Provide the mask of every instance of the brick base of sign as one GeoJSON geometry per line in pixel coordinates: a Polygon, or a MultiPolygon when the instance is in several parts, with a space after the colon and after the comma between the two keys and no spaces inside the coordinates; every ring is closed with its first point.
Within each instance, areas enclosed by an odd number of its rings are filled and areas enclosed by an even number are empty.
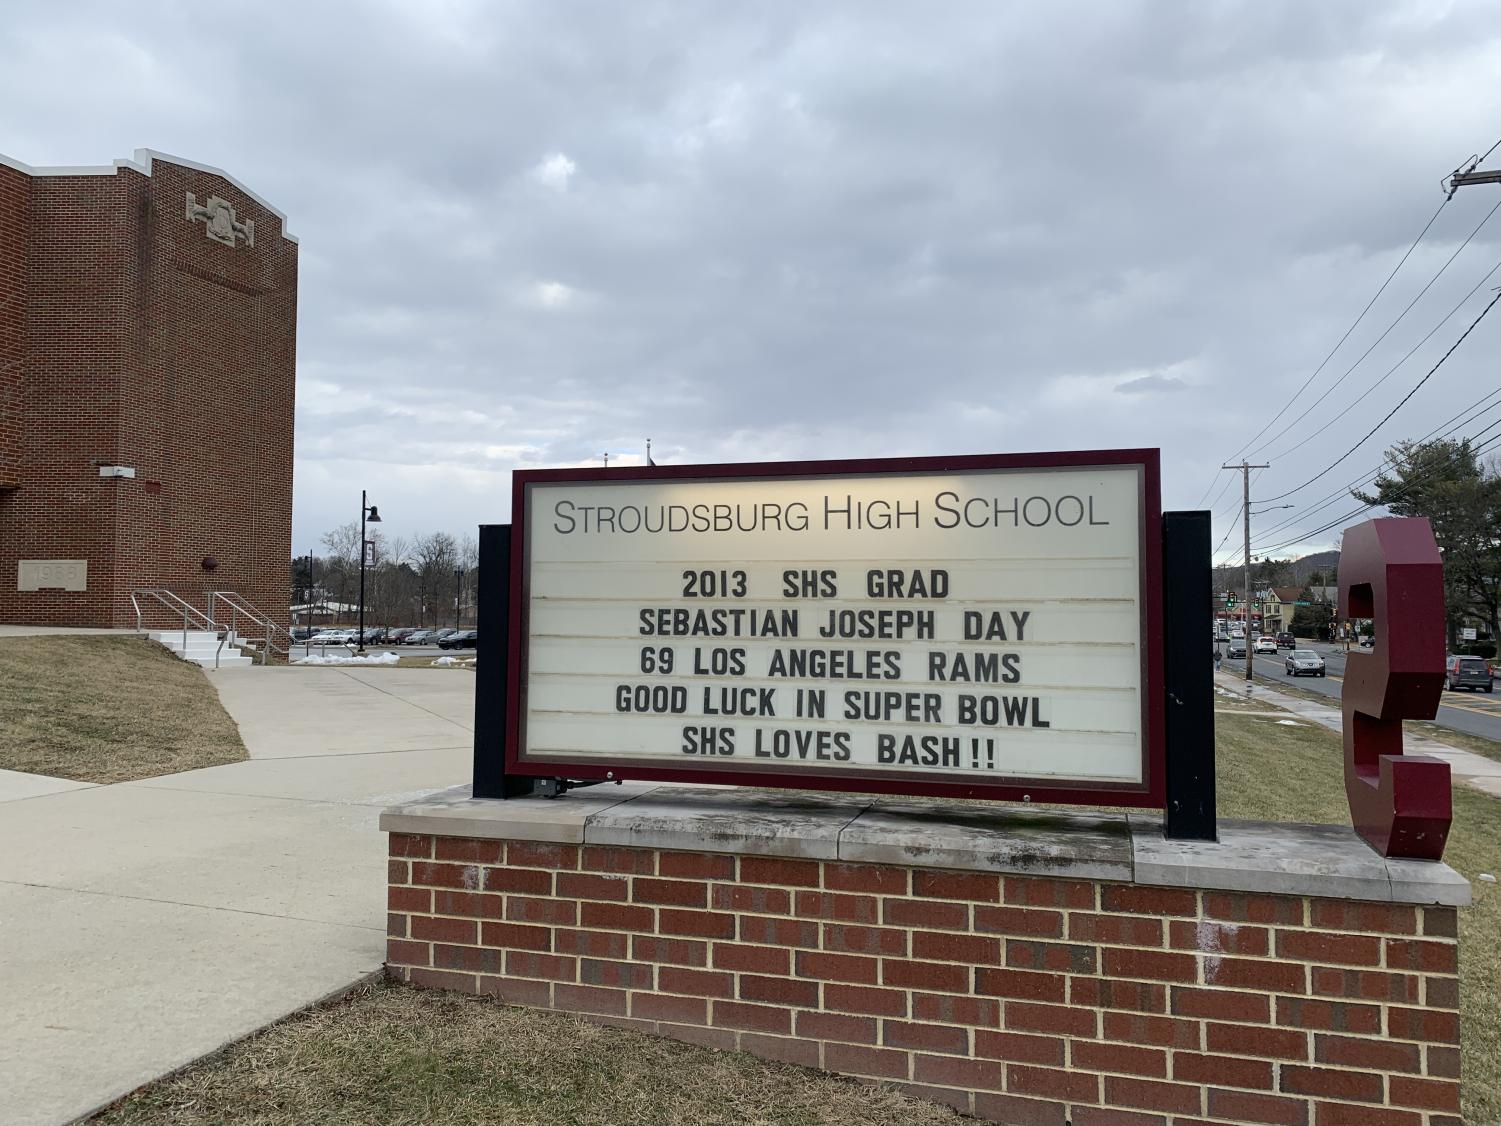
{"type": "Polygon", "coordinates": [[[1460,1123],[1457,917],[1454,906],[1142,884],[1137,882],[766,855],[391,831],[388,959],[392,974],[415,985],[464,992],[888,1084],[994,1122],[1084,1126],[1202,1122],[1435,1126],[1460,1123]]]}

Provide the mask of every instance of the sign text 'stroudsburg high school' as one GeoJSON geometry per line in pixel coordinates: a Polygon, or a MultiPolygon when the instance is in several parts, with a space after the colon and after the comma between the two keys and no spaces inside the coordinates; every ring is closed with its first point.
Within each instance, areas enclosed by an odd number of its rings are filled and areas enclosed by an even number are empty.
{"type": "Polygon", "coordinates": [[[1028,456],[515,474],[508,772],[594,779],[712,780],[814,788],[1161,805],[1161,720],[1151,685],[1160,656],[1160,508],[1156,451],[1028,456]]]}

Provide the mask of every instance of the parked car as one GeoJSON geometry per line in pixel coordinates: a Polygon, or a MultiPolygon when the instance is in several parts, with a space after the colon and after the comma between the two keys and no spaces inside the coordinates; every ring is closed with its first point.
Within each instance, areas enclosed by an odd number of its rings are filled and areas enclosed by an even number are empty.
{"type": "Polygon", "coordinates": [[[415,628],[400,628],[389,631],[386,639],[389,644],[404,644],[407,637],[416,632],[415,628]]]}
{"type": "Polygon", "coordinates": [[[1278,645],[1275,638],[1268,636],[1263,636],[1256,639],[1254,645],[1254,649],[1257,654],[1265,654],[1276,655],[1278,652],[1278,645]]]}
{"type": "Polygon", "coordinates": [[[1289,649],[1296,649],[1296,639],[1292,633],[1284,631],[1277,634],[1276,639],[1277,647],[1280,649],[1284,648],[1289,649]]]}
{"type": "Polygon", "coordinates": [[[364,633],[364,645],[387,643],[389,630],[384,627],[368,627],[364,633]]]}
{"type": "Polygon", "coordinates": [[[1308,675],[1326,677],[1326,666],[1324,658],[1314,651],[1305,649],[1295,649],[1285,658],[1285,675],[1295,676],[1308,675]]]}
{"type": "Polygon", "coordinates": [[[477,631],[452,631],[438,641],[439,648],[446,649],[476,648],[477,631]]]}
{"type": "Polygon", "coordinates": [[[355,638],[355,631],[344,629],[325,629],[308,639],[308,643],[314,645],[326,645],[337,644],[341,645],[352,644],[355,638]]]}
{"type": "Polygon", "coordinates": [[[1244,660],[1247,654],[1246,642],[1242,639],[1236,639],[1232,638],[1228,645],[1226,655],[1228,660],[1244,660]]]}
{"type": "Polygon", "coordinates": [[[407,645],[421,645],[432,644],[435,640],[436,635],[433,630],[425,629],[417,629],[412,632],[404,639],[403,643],[407,645]]]}
{"type": "Polygon", "coordinates": [[[1464,688],[1492,693],[1493,689],[1489,666],[1483,658],[1471,656],[1451,656],[1446,659],[1445,674],[1445,687],[1452,692],[1464,688]]]}

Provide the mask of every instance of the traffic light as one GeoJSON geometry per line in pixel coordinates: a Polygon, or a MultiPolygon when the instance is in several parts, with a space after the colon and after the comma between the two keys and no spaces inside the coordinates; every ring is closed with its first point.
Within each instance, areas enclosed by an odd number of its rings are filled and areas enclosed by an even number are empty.
{"type": "Polygon", "coordinates": [[[1226,601],[1227,606],[1233,609],[1237,603],[1236,595],[1232,592],[1227,592],[1226,601]]]}

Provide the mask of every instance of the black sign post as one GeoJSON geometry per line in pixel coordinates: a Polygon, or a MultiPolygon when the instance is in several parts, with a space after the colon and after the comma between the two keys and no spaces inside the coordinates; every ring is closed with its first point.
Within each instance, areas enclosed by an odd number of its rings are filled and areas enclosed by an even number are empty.
{"type": "Polygon", "coordinates": [[[1206,511],[1163,512],[1163,566],[1165,734],[1166,738],[1166,796],[1164,832],[1169,839],[1217,840],[1212,654],[1204,649],[1204,636],[1211,630],[1212,573],[1210,563],[1210,513],[1206,511]]]}
{"type": "Polygon", "coordinates": [[[511,525],[480,525],[477,593],[476,686],[474,740],[473,797],[479,798],[510,798],[557,792],[546,784],[551,780],[506,774],[504,748],[506,739],[508,666],[510,638],[511,525]]]}

